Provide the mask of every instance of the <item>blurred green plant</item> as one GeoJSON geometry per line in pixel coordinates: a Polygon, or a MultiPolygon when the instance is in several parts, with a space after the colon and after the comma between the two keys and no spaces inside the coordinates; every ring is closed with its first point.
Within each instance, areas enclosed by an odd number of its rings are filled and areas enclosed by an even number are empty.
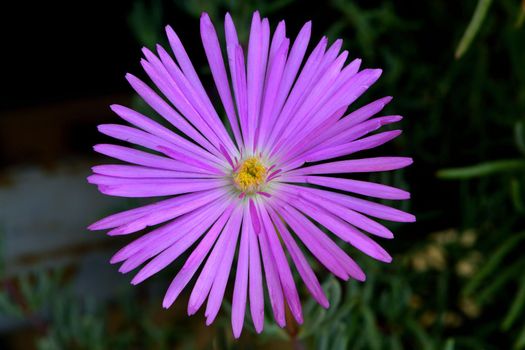
{"type": "Polygon", "coordinates": [[[455,58],[457,59],[461,58],[468,49],[476,35],[480,29],[491,5],[493,0],[478,0],[477,5],[471,20],[456,49],[455,54],[455,58]]]}

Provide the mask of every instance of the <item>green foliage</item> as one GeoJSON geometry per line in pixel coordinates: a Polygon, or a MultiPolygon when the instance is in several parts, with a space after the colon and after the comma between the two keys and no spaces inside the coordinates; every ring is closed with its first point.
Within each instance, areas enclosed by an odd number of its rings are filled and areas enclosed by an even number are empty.
{"type": "Polygon", "coordinates": [[[455,58],[461,58],[467,50],[471,44],[475,36],[479,31],[488,12],[489,8],[492,3],[492,0],[479,0],[471,20],[465,32],[462,37],[460,42],[455,52],[455,58]]]}

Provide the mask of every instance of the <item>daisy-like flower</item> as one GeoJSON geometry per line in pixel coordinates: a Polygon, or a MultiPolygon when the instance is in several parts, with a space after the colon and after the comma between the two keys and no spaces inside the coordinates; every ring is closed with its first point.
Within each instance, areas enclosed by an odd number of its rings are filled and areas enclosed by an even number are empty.
{"type": "Polygon", "coordinates": [[[120,272],[126,273],[142,266],[131,282],[136,285],[165,268],[190,248],[191,252],[169,287],[162,304],[169,308],[194,276],[196,281],[189,299],[188,314],[195,314],[206,300],[206,325],[212,323],[219,311],[233,267],[232,327],[235,338],[241,334],[248,300],[255,330],[262,331],[264,320],[264,279],[275,321],[282,328],[285,324],[285,304],[299,324],[303,321],[300,300],[292,271],[293,265],[316,302],[327,308],[329,303],[298,241],[328,270],[341,279],[365,280],[364,272],[335,241],[342,240],[375,259],[390,263],[391,256],[368,235],[392,239],[391,231],[369,217],[400,222],[414,222],[414,215],[352,195],[398,200],[409,198],[409,192],[384,185],[345,178],[346,174],[395,170],[408,166],[413,160],[404,157],[348,158],[351,154],[382,145],[400,134],[400,130],[369,134],[384,125],[400,121],[400,116],[374,117],[392,98],[385,97],[347,114],[348,107],[378,79],[381,73],[379,69],[360,69],[360,58],[347,63],[348,53],[341,50],[341,39],[329,45],[324,36],[305,60],[312,24],[306,22],[293,42],[286,36],[284,20],[280,22],[271,36],[268,19],[253,15],[246,56],[239,42],[231,16],[225,15],[227,66],[224,61],[217,34],[207,14],[201,16],[200,28],[203,45],[227,120],[223,123],[206,92],[179,38],[168,25],[166,29],[172,53],[157,45],[155,53],[145,48],[141,64],[157,90],[130,74],[125,77],[140,97],[171,125],[165,126],[127,107],[113,104],[112,110],[132,126],[108,124],[99,126],[100,133],[152,150],[147,152],[132,147],[104,144],[94,146],[97,152],[128,163],[95,166],[89,179],[103,194],[125,197],[170,197],[158,202],[112,215],[89,226],[94,230],[110,229],[108,235],[128,235],[158,225],[117,252],[110,263],[121,263],[120,272]]]}

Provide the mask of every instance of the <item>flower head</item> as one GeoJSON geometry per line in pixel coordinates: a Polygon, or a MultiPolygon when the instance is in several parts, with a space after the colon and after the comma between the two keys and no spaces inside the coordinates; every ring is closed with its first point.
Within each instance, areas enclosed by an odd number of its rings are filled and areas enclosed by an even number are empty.
{"type": "Polygon", "coordinates": [[[231,17],[226,15],[225,26],[228,75],[217,35],[207,14],[201,16],[201,37],[226,118],[223,122],[207,94],[179,38],[169,26],[166,30],[172,53],[157,45],[156,54],[146,48],[141,64],[159,93],[130,73],[126,77],[133,88],[170,126],[165,126],[127,107],[113,104],[112,110],[132,126],[100,125],[101,133],[153,151],[148,152],[129,147],[105,144],[95,146],[96,151],[127,163],[95,166],[89,180],[105,194],[126,197],[169,197],[158,202],[112,215],[89,226],[94,230],[110,229],[109,235],[132,234],[152,226],[156,227],[130,243],[113,256],[110,263],[122,263],[119,271],[126,273],[142,266],[131,282],[136,285],[168,266],[188,249],[191,253],[167,290],[162,306],[168,308],[195,275],[196,279],[189,301],[188,314],[194,314],[207,299],[206,324],[213,322],[220,308],[236,255],[232,308],[232,326],[235,337],[241,334],[248,300],[255,330],[262,331],[264,317],[263,276],[276,323],[285,326],[285,303],[298,323],[302,322],[301,304],[292,273],[293,265],[313,297],[325,308],[329,303],[298,241],[330,272],[342,279],[365,280],[365,273],[334,240],[342,240],[377,260],[390,263],[392,257],[369,236],[394,237],[387,228],[369,217],[401,222],[415,221],[413,215],[354,195],[397,200],[410,198],[408,192],[388,186],[347,178],[346,174],[395,170],[411,164],[411,158],[398,157],[352,158],[353,153],[382,145],[400,134],[399,130],[370,134],[382,126],[402,120],[399,116],[374,117],[392,98],[385,97],[345,114],[349,106],[380,77],[379,69],[360,69],[360,59],[347,62],[347,51],[340,52],[342,43],[339,39],[330,46],[324,36],[304,61],[312,25],[306,23],[293,43],[286,37],[284,22],[280,22],[271,36],[269,22],[256,12],[252,20],[247,56],[240,44],[231,17]]]}

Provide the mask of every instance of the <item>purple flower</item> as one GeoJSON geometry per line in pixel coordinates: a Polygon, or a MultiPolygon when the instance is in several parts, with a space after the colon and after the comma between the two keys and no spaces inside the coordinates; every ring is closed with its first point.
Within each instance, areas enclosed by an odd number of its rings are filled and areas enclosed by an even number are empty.
{"type": "Polygon", "coordinates": [[[99,131],[114,138],[150,149],[153,154],[131,147],[103,144],[94,147],[97,152],[132,165],[96,165],[89,179],[104,194],[125,197],[171,197],[158,202],[112,215],[89,226],[93,230],[110,229],[108,235],[127,235],[155,225],[159,226],[131,242],[112,257],[111,263],[121,263],[120,272],[126,273],[143,265],[131,282],[138,284],[169,265],[189,248],[191,253],[167,290],[162,306],[169,308],[194,275],[196,279],[189,301],[188,314],[194,315],[206,300],[206,324],[212,323],[218,313],[237,252],[232,303],[232,325],[235,338],[241,334],[248,299],[252,319],[257,333],[263,330],[264,313],[263,278],[266,284],[274,317],[279,326],[285,326],[285,303],[298,323],[303,321],[300,299],[293,279],[291,261],[313,298],[326,309],[329,303],[298,241],[330,272],[342,279],[366,280],[364,272],[333,240],[335,236],[377,260],[390,263],[391,256],[367,234],[392,239],[391,231],[369,217],[400,222],[413,222],[413,215],[347,193],[393,200],[409,199],[409,192],[379,184],[343,178],[345,174],[394,170],[408,166],[413,160],[403,157],[383,157],[343,160],[334,159],[379,146],[399,136],[400,130],[369,134],[384,125],[400,121],[400,116],[374,117],[392,98],[385,97],[345,115],[346,109],[380,77],[381,69],[360,69],[361,60],[347,61],[348,52],[340,52],[342,41],[338,40],[329,46],[324,36],[302,64],[310,37],[311,23],[306,23],[293,43],[286,37],[284,20],[280,22],[271,36],[268,20],[256,12],[253,17],[246,57],[239,42],[231,17],[226,14],[225,25],[228,74],[216,32],[207,14],[201,16],[201,36],[210,67],[227,119],[224,124],[206,92],[179,38],[168,25],[166,31],[174,58],[159,45],[156,54],[145,48],[141,64],[160,94],[132,74],[125,76],[140,97],[171,125],[167,127],[127,107],[113,104],[112,110],[132,126],[107,124],[99,126],[99,131]],[[332,234],[326,234],[320,227],[328,229],[332,234]]]}

